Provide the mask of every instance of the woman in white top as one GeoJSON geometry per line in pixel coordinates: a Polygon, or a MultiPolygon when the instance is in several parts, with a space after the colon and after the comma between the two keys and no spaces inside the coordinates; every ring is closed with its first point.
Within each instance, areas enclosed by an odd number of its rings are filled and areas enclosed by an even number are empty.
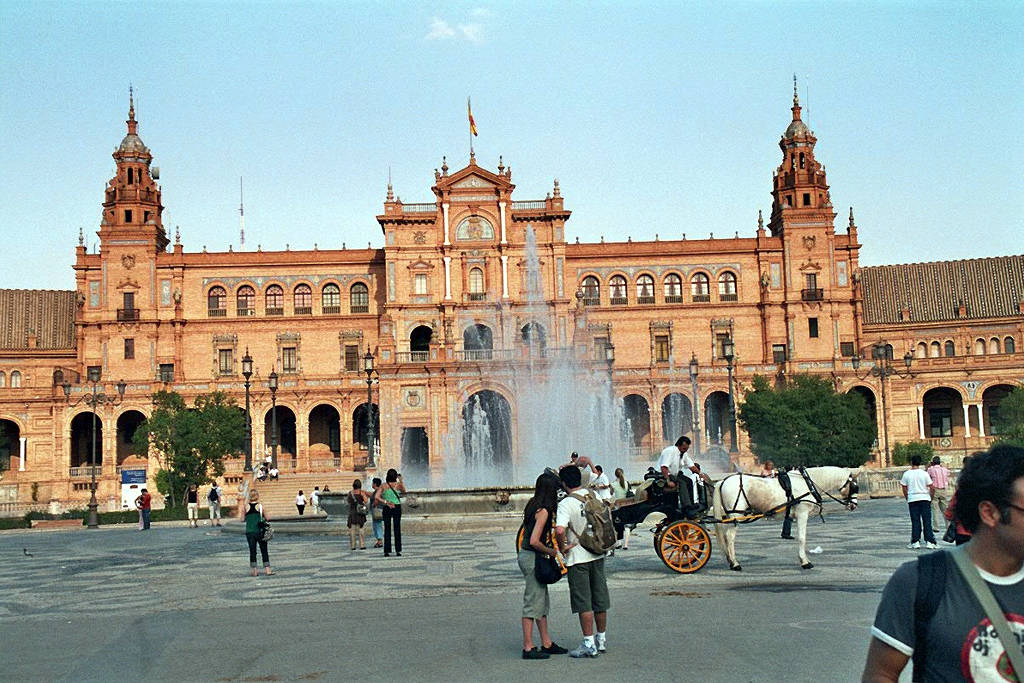
{"type": "Polygon", "coordinates": [[[302,516],[307,502],[302,490],[299,491],[296,497],[295,502],[299,515],[302,516]]]}

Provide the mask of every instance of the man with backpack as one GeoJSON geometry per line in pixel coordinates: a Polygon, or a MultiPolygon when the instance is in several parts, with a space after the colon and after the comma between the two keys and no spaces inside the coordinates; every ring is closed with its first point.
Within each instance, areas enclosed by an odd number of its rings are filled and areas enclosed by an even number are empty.
{"type": "Polygon", "coordinates": [[[569,653],[569,657],[580,658],[595,657],[606,651],[607,612],[610,602],[605,573],[605,553],[615,545],[615,534],[609,508],[601,503],[593,494],[581,488],[581,475],[578,467],[563,467],[558,474],[568,494],[557,504],[555,528],[558,547],[565,559],[572,612],[578,614],[584,641],[569,653]],[[606,513],[606,518],[601,515],[602,510],[606,513]]]}
{"type": "Polygon", "coordinates": [[[971,541],[955,549],[928,554],[898,568],[884,589],[873,627],[863,681],[897,681],[909,660],[913,657],[913,680],[944,681],[1024,681],[1024,470],[1024,448],[1001,445],[971,459],[960,475],[955,506],[956,517],[973,535],[971,541]]]}
{"type": "Polygon", "coordinates": [[[208,494],[210,524],[214,526],[221,526],[221,490],[216,481],[214,481],[208,494]]]}

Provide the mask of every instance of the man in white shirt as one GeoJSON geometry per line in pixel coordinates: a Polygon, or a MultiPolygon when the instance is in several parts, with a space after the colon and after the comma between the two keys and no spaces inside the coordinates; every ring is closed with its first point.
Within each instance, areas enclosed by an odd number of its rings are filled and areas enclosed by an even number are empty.
{"type": "Polygon", "coordinates": [[[912,524],[912,538],[907,547],[911,549],[917,549],[921,548],[920,540],[923,528],[926,548],[932,549],[937,548],[931,522],[931,501],[933,489],[933,483],[928,473],[920,468],[921,462],[921,456],[915,455],[911,459],[911,468],[904,473],[901,482],[902,495],[907,500],[912,524]]]}
{"type": "Polygon", "coordinates": [[[578,614],[582,632],[584,637],[581,645],[569,652],[570,657],[579,658],[595,657],[606,651],[607,612],[610,602],[604,568],[605,556],[592,553],[575,542],[585,530],[587,525],[584,503],[572,496],[584,493],[578,467],[562,467],[558,475],[569,494],[559,502],[556,510],[555,527],[557,545],[565,560],[572,612],[578,614]],[[568,540],[567,533],[570,529],[573,533],[573,543],[568,540]]]}
{"type": "Polygon", "coordinates": [[[597,497],[603,501],[610,502],[613,496],[610,481],[608,477],[604,472],[602,466],[595,464],[594,471],[598,474],[590,483],[589,488],[594,492],[597,497]]]}
{"type": "Polygon", "coordinates": [[[671,489],[677,488],[672,478],[680,472],[690,480],[690,486],[691,500],[695,502],[699,500],[697,490],[697,477],[702,478],[706,483],[711,484],[711,480],[706,474],[702,473],[699,466],[686,454],[691,444],[691,440],[685,436],[680,436],[674,445],[668,446],[661,453],[657,465],[666,480],[666,488],[671,489]]]}

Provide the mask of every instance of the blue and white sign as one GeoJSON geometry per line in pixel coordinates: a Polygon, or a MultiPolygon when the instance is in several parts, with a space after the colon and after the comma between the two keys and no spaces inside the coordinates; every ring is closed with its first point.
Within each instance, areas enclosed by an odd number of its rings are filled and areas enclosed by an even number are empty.
{"type": "Polygon", "coordinates": [[[146,478],[147,470],[143,469],[134,469],[132,470],[124,469],[121,471],[122,479],[122,484],[146,484],[146,478]]]}

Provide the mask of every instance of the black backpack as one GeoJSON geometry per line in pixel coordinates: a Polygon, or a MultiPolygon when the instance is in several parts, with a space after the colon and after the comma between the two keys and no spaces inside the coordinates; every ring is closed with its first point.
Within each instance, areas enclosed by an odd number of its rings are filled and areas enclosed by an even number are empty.
{"type": "Polygon", "coordinates": [[[208,495],[208,499],[211,503],[215,503],[219,501],[219,495],[215,487],[210,490],[208,495]]]}
{"type": "Polygon", "coordinates": [[[947,552],[939,551],[919,557],[917,563],[917,585],[914,602],[914,623],[915,645],[912,657],[913,668],[912,681],[924,681],[925,663],[927,651],[927,636],[930,623],[936,612],[944,594],[947,571],[947,552]]]}

